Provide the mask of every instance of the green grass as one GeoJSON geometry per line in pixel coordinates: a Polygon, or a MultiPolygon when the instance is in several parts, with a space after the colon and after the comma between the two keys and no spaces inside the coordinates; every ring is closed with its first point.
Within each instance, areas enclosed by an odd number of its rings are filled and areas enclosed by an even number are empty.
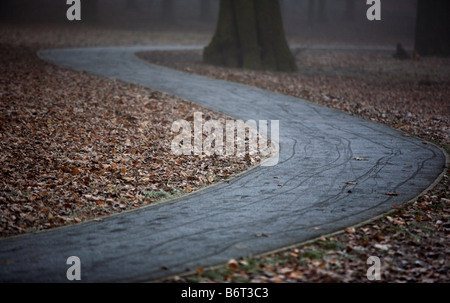
{"type": "Polygon", "coordinates": [[[327,239],[323,240],[318,240],[317,244],[321,246],[323,249],[328,250],[342,250],[346,248],[346,244],[339,241],[337,241],[333,239],[327,239]]]}
{"type": "Polygon", "coordinates": [[[166,191],[162,190],[154,191],[155,190],[149,191],[145,190],[142,192],[146,199],[148,199],[159,202],[164,200],[168,200],[176,197],[181,195],[182,191],[178,189],[174,189],[172,190],[166,191]]]}
{"type": "Polygon", "coordinates": [[[310,259],[312,260],[317,259],[322,259],[326,252],[324,249],[312,247],[311,249],[308,249],[304,251],[301,255],[301,258],[310,259]]]}

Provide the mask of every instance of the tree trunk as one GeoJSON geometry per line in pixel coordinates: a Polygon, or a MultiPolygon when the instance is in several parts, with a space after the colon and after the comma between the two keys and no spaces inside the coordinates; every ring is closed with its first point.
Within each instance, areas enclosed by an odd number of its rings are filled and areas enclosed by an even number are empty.
{"type": "Polygon", "coordinates": [[[328,20],[326,12],[326,0],[318,0],[318,21],[321,22],[326,23],[328,20]]]}
{"type": "Polygon", "coordinates": [[[447,14],[450,10],[450,0],[418,0],[417,13],[415,39],[415,51],[421,56],[450,56],[450,19],[447,14]]]}
{"type": "Polygon", "coordinates": [[[215,35],[209,45],[204,49],[203,56],[204,62],[215,65],[220,65],[230,67],[237,67],[247,69],[281,71],[290,72],[297,71],[295,60],[290,50],[286,40],[282,22],[279,0],[221,0],[220,4],[219,19],[215,35]]]}
{"type": "Polygon", "coordinates": [[[0,0],[0,21],[9,20],[13,19],[13,17],[15,14],[15,2],[11,1],[0,0]]]}
{"type": "Polygon", "coordinates": [[[315,0],[308,0],[307,15],[307,24],[310,26],[314,25],[315,17],[315,0]]]}
{"type": "Polygon", "coordinates": [[[99,21],[98,6],[98,0],[88,0],[86,1],[82,1],[81,6],[81,10],[82,20],[85,20],[90,23],[96,23],[99,21]]]}
{"type": "Polygon", "coordinates": [[[174,9],[173,0],[162,0],[162,16],[164,21],[171,22],[174,20],[174,9]]]}
{"type": "Polygon", "coordinates": [[[136,11],[138,10],[138,6],[136,2],[136,0],[126,0],[126,9],[128,10],[132,10],[136,11]]]}
{"type": "Polygon", "coordinates": [[[354,21],[355,19],[355,0],[346,0],[344,16],[343,17],[345,21],[354,21]]]}
{"type": "Polygon", "coordinates": [[[202,21],[207,21],[211,20],[211,0],[200,0],[200,12],[199,19],[202,21]]]}

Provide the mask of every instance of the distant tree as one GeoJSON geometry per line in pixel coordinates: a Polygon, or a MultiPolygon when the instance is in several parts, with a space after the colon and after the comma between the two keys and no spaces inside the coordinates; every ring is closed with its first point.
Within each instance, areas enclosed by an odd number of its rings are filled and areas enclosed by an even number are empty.
{"type": "Polygon", "coordinates": [[[309,25],[313,25],[315,20],[315,0],[308,0],[307,13],[307,24],[309,25]]]}
{"type": "Polygon", "coordinates": [[[138,10],[138,6],[136,0],[126,0],[126,9],[129,10],[138,10]]]}
{"type": "Polygon", "coordinates": [[[415,51],[421,56],[450,56],[450,19],[448,15],[450,11],[450,0],[418,0],[415,39],[415,51]]]}
{"type": "Polygon", "coordinates": [[[281,71],[292,72],[297,70],[296,64],[285,37],[279,2],[278,0],[220,0],[219,18],[216,31],[209,45],[204,49],[203,56],[204,62],[211,64],[249,69],[281,71]]]}
{"type": "Polygon", "coordinates": [[[170,22],[174,20],[174,5],[173,0],[162,0],[162,17],[164,21],[170,22]]]}
{"type": "Polygon", "coordinates": [[[211,10],[211,0],[200,0],[200,12],[199,19],[202,21],[206,21],[210,20],[212,15],[211,10]]]}
{"type": "Polygon", "coordinates": [[[345,5],[344,15],[343,18],[347,21],[354,21],[355,17],[355,0],[346,0],[345,5]]]}
{"type": "Polygon", "coordinates": [[[399,42],[398,44],[397,42],[396,51],[393,56],[394,58],[402,60],[410,59],[411,57],[408,53],[399,42]]]}
{"type": "Polygon", "coordinates": [[[99,17],[98,0],[89,0],[85,1],[82,1],[82,7],[81,12],[82,16],[82,20],[85,20],[90,23],[95,23],[99,21],[99,17]]]}
{"type": "Polygon", "coordinates": [[[0,0],[0,21],[15,19],[13,18],[17,16],[16,15],[17,11],[19,10],[17,6],[19,5],[14,1],[0,0]]]}
{"type": "Polygon", "coordinates": [[[328,18],[326,12],[326,0],[318,0],[318,21],[321,22],[327,22],[328,20],[328,18]]]}
{"type": "Polygon", "coordinates": [[[308,0],[307,9],[307,24],[311,26],[315,24],[316,22],[323,23],[327,22],[328,20],[326,12],[326,1],[324,0],[308,0]],[[316,9],[316,2],[317,4],[317,12],[316,9]]]}

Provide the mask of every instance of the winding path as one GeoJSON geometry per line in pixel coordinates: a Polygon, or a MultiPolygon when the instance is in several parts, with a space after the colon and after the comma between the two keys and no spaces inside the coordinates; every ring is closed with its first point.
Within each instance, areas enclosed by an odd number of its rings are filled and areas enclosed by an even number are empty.
{"type": "Polygon", "coordinates": [[[238,84],[196,76],[145,63],[133,55],[136,51],[174,49],[169,47],[113,47],[101,48],[46,50],[40,52],[41,58],[62,66],[138,84],[175,95],[242,120],[280,120],[280,159],[278,165],[267,167],[258,167],[227,183],[222,183],[173,201],[106,218],[100,222],[89,222],[46,232],[15,237],[0,241],[0,282],[66,282],[67,261],[68,256],[78,256],[81,260],[82,282],[130,282],[154,280],[202,267],[223,263],[230,259],[258,254],[294,244],[362,222],[416,197],[439,177],[445,166],[445,156],[439,148],[412,137],[405,137],[397,130],[298,99],[238,84]],[[396,192],[399,196],[387,196],[386,192],[396,192]],[[346,181],[355,181],[357,185],[348,185],[346,181]],[[357,161],[354,157],[362,157],[365,161],[357,161]]]}

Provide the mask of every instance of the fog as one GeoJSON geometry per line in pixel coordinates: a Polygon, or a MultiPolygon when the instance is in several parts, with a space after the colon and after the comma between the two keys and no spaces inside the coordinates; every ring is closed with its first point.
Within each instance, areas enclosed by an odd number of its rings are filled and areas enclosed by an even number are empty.
{"type": "MultiPolygon", "coordinates": [[[[408,47],[413,46],[416,14],[416,0],[406,0],[382,1],[382,21],[368,21],[365,13],[369,7],[364,0],[281,0],[282,11],[286,34],[291,44],[328,44],[375,45],[392,46],[399,42],[408,47]],[[321,12],[319,2],[321,1],[324,5],[321,12]],[[311,9],[311,3],[316,4],[311,9]],[[353,3],[354,7],[348,6],[353,3]]],[[[72,26],[88,26],[105,27],[115,29],[145,29],[186,31],[210,33],[214,33],[218,12],[219,0],[98,0],[96,17],[92,17],[88,14],[86,0],[82,4],[82,21],[73,21],[72,26]]],[[[56,26],[72,23],[66,19],[67,4],[65,0],[18,0],[12,1],[1,0],[0,16],[2,23],[17,24],[29,23],[38,24],[50,24],[56,26]]]]}

